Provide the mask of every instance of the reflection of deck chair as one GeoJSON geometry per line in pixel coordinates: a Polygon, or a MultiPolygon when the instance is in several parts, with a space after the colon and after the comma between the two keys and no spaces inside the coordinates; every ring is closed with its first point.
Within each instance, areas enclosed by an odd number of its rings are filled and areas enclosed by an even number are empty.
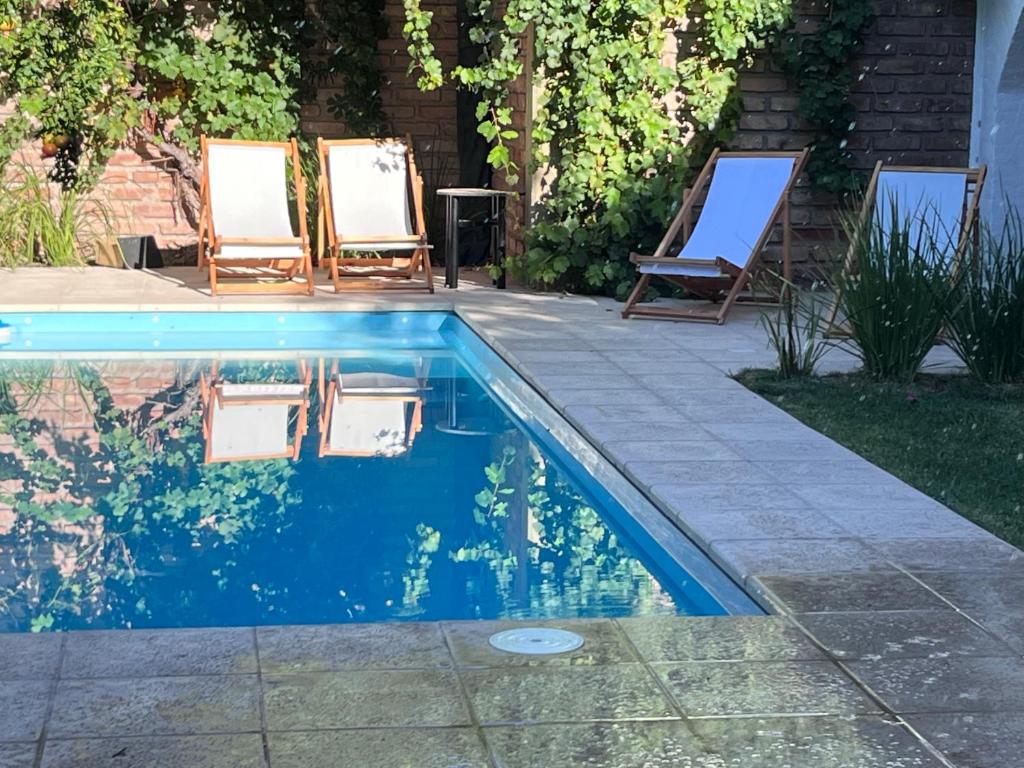
{"type": "Polygon", "coordinates": [[[209,380],[203,374],[200,381],[204,409],[203,430],[206,441],[205,463],[282,458],[297,459],[301,448],[301,440],[307,429],[309,398],[312,370],[301,360],[298,365],[299,381],[295,383],[233,383],[221,380],[218,365],[214,365],[209,380]],[[289,418],[292,407],[298,409],[294,436],[289,443],[289,418]]]}
{"type": "Polygon", "coordinates": [[[208,266],[211,292],[314,293],[309,239],[306,224],[305,189],[296,142],[266,142],[215,140],[202,136],[201,141],[203,168],[198,248],[200,269],[208,266]],[[299,236],[294,235],[290,218],[286,170],[287,163],[291,165],[296,193],[299,236]],[[247,283],[221,286],[219,280],[245,279],[247,283]],[[299,274],[306,282],[292,281],[299,274]]]}
{"type": "Polygon", "coordinates": [[[808,152],[725,152],[715,150],[696,179],[692,188],[685,193],[681,207],[653,256],[630,254],[641,275],[623,310],[623,318],[636,315],[722,324],[731,308],[745,289],[777,222],[782,224],[783,273],[789,279],[790,254],[789,195],[806,161],[808,152]],[[653,277],[659,277],[683,288],[698,297],[721,303],[716,306],[681,308],[639,304],[653,277]],[[696,225],[691,229],[692,209],[710,179],[710,186],[696,225]],[[681,233],[683,244],[675,257],[667,255],[681,233]]]}
{"type": "Polygon", "coordinates": [[[320,404],[320,433],[319,456],[375,457],[397,457],[409,451],[422,426],[423,392],[425,385],[422,378],[406,377],[382,373],[341,373],[336,362],[331,366],[329,382],[325,380],[325,368],[322,359],[319,366],[318,389],[320,404]]]}
{"type": "Polygon", "coordinates": [[[329,140],[317,139],[321,172],[318,190],[318,257],[329,266],[335,291],[345,288],[419,288],[433,292],[433,286],[423,206],[423,180],[416,170],[412,149],[407,141],[395,139],[369,139],[329,140]],[[345,254],[370,252],[388,252],[396,254],[389,258],[371,258],[345,254]],[[419,270],[423,271],[424,283],[409,283],[419,270]],[[375,277],[398,278],[390,281],[373,281],[375,277]]]}
{"type": "MultiPolygon", "coordinates": [[[[957,270],[972,239],[978,231],[978,206],[986,174],[986,165],[975,168],[952,167],[886,166],[879,160],[874,168],[857,222],[857,232],[863,232],[871,216],[876,216],[884,235],[892,231],[894,205],[897,215],[914,216],[910,243],[917,242],[919,235],[934,239],[941,250],[949,252],[951,274],[957,270]]],[[[836,323],[841,299],[838,291],[827,319],[827,335],[847,335],[849,330],[836,323]]],[[[843,273],[848,276],[856,271],[856,243],[851,241],[843,266],[843,273]]]]}

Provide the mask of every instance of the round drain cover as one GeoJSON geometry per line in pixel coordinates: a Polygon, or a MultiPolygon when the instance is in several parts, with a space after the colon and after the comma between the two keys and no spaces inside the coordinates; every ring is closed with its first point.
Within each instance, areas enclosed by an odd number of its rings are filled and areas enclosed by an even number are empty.
{"type": "Polygon", "coordinates": [[[530,655],[543,655],[564,653],[575,650],[583,646],[585,640],[580,635],[565,630],[537,627],[527,627],[503,631],[490,636],[489,643],[492,647],[505,652],[530,655]]]}

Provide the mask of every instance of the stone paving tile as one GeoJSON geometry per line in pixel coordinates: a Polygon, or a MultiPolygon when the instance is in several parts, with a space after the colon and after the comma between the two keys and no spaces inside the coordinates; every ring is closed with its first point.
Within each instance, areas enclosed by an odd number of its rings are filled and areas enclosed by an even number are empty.
{"type": "Polygon", "coordinates": [[[19,679],[48,679],[56,676],[59,664],[62,636],[57,633],[44,634],[0,633],[0,681],[19,679]]]}
{"type": "MultiPolygon", "coordinates": [[[[665,422],[599,422],[595,421],[587,424],[584,430],[592,442],[603,443],[633,441],[640,437],[647,436],[653,439],[662,439],[665,435],[665,422]]],[[[714,439],[703,429],[692,423],[682,423],[673,432],[673,438],[684,441],[697,441],[705,443],[714,439]]],[[[637,463],[673,464],[677,473],[687,462],[676,459],[672,461],[640,462],[626,462],[637,463]]]]}
{"type": "Polygon", "coordinates": [[[586,428],[590,423],[603,423],[618,422],[627,423],[652,422],[663,420],[668,416],[671,420],[672,413],[678,413],[678,420],[681,425],[686,420],[680,410],[673,408],[667,408],[664,404],[656,403],[634,403],[631,398],[627,401],[611,405],[571,405],[563,409],[566,416],[575,423],[586,428]]]}
{"type": "Polygon", "coordinates": [[[265,674],[377,668],[387,669],[451,667],[452,661],[439,626],[435,623],[376,623],[340,625],[264,627],[256,629],[261,668],[265,674]]]}
{"type": "Polygon", "coordinates": [[[9,680],[0,682],[0,742],[33,740],[39,737],[44,723],[52,685],[51,681],[39,680],[9,680]]]}
{"type": "MultiPolygon", "coordinates": [[[[588,405],[613,405],[620,402],[626,402],[637,397],[637,390],[629,388],[609,389],[597,389],[591,388],[569,389],[546,389],[547,393],[561,407],[588,405]]],[[[656,402],[660,399],[651,393],[644,396],[644,400],[656,402]]]]}
{"type": "MultiPolygon", "coordinates": [[[[770,458],[775,462],[789,461],[802,462],[817,460],[835,462],[859,458],[854,453],[836,443],[826,443],[816,442],[808,444],[802,442],[773,439],[771,440],[747,440],[730,442],[729,446],[739,453],[744,459],[752,461],[763,461],[770,458]]],[[[779,475],[785,477],[784,471],[779,475]]]]}
{"type": "Polygon", "coordinates": [[[1024,752],[1024,712],[1000,713],[912,715],[907,718],[909,724],[960,768],[1007,768],[1021,763],[1024,752]]]}
{"type": "Polygon", "coordinates": [[[460,673],[477,717],[482,724],[502,724],[507,723],[670,718],[678,716],[642,664],[621,664],[607,666],[568,666],[466,670],[460,673]]]}
{"type": "Polygon", "coordinates": [[[686,717],[705,717],[747,715],[811,715],[824,714],[845,715],[876,712],[877,708],[865,694],[830,661],[759,662],[691,662],[657,663],[651,666],[664,683],[686,717]]]}
{"type": "Polygon", "coordinates": [[[951,608],[943,599],[911,577],[899,572],[823,572],[797,575],[764,575],[756,577],[755,582],[775,603],[793,612],[873,611],[951,608]]]}
{"type": "Polygon", "coordinates": [[[778,461],[769,456],[750,462],[755,468],[773,477],[784,477],[788,483],[795,487],[799,485],[846,485],[859,483],[898,482],[894,477],[859,457],[835,460],[778,461]]]}
{"type": "Polygon", "coordinates": [[[744,576],[781,575],[809,573],[893,571],[893,566],[881,556],[856,539],[802,539],[789,541],[769,540],[722,540],[711,544],[711,551],[722,558],[744,576]]]}
{"type": "Polygon", "coordinates": [[[685,722],[678,721],[659,721],[655,722],[636,722],[485,727],[484,736],[499,768],[725,768],[721,758],[707,750],[685,722]]]}
{"type": "Polygon", "coordinates": [[[831,519],[858,537],[873,540],[945,538],[959,539],[980,538],[991,538],[990,534],[959,515],[938,505],[918,509],[892,508],[880,505],[876,507],[862,507],[855,509],[829,508],[826,513],[831,519]]]}
{"type": "Polygon", "coordinates": [[[253,631],[247,628],[227,629],[176,629],[73,632],[68,634],[61,672],[62,678],[119,677],[155,677],[169,675],[207,675],[256,672],[257,668],[253,631]]]}
{"type": "Polygon", "coordinates": [[[446,670],[365,671],[327,672],[263,676],[264,705],[268,730],[287,730],[395,726],[445,726],[470,724],[470,717],[460,693],[458,681],[454,673],[446,670]]]}
{"type": "Polygon", "coordinates": [[[699,439],[658,440],[632,440],[612,441],[604,443],[604,447],[614,458],[615,462],[621,465],[632,462],[665,460],[668,456],[680,462],[691,460],[701,461],[737,460],[736,454],[720,443],[699,439]]]}
{"type": "Polygon", "coordinates": [[[945,571],[994,569],[1007,570],[1019,575],[1024,574],[1024,552],[990,535],[987,539],[942,540],[938,539],[900,540],[877,542],[874,546],[894,563],[911,571],[945,571]]]}
{"type": "Polygon", "coordinates": [[[825,509],[873,509],[878,508],[888,510],[919,509],[938,512],[947,511],[943,505],[912,487],[883,473],[879,473],[877,477],[868,484],[857,482],[822,484],[809,483],[791,484],[792,491],[817,507],[825,509]]]}
{"type": "Polygon", "coordinates": [[[747,617],[731,616],[727,617],[654,617],[624,618],[616,620],[645,660],[653,662],[673,661],[786,660],[800,660],[823,659],[823,655],[800,630],[783,618],[760,616],[747,617]]]}
{"type": "Polygon", "coordinates": [[[673,404],[674,409],[690,421],[701,424],[714,424],[727,421],[733,423],[756,423],[760,424],[769,423],[788,424],[792,422],[792,417],[779,409],[775,408],[766,411],[759,407],[751,407],[751,402],[745,402],[740,405],[702,402],[698,403],[688,401],[673,404]]]}
{"type": "MultiPolygon", "coordinates": [[[[627,375],[617,370],[611,374],[606,373],[582,375],[578,372],[567,372],[562,374],[550,374],[542,376],[537,380],[538,388],[544,391],[555,391],[581,389],[619,389],[635,381],[627,375]]],[[[575,365],[571,369],[575,371],[575,365]]]]}
{"type": "Polygon", "coordinates": [[[36,752],[36,743],[0,743],[0,768],[33,768],[36,752]]]}
{"type": "Polygon", "coordinates": [[[849,662],[850,669],[896,712],[967,712],[1011,710],[1024,712],[1024,660],[1017,658],[989,657],[954,657],[943,659],[887,659],[849,662]]]}
{"type": "MultiPolygon", "coordinates": [[[[769,483],[773,479],[771,475],[760,472],[752,467],[748,462],[736,460],[710,461],[681,461],[673,459],[663,459],[652,461],[628,461],[625,466],[633,475],[644,482],[647,486],[662,485],[697,485],[716,484],[769,483]]],[[[679,430],[679,435],[690,435],[692,430],[701,430],[693,424],[681,424],[679,430]]]]}
{"type": "MultiPolygon", "coordinates": [[[[671,485],[655,485],[652,491],[665,503],[686,515],[689,510],[714,511],[756,510],[760,511],[805,509],[809,507],[806,502],[790,493],[780,484],[746,482],[742,484],[718,483],[671,485]]],[[[727,457],[734,459],[735,455],[730,451],[727,457]]]]}
{"type": "Polygon", "coordinates": [[[727,539],[733,540],[750,539],[758,540],[777,539],[783,540],[809,538],[842,538],[851,536],[849,532],[824,515],[812,510],[764,510],[754,509],[732,510],[704,510],[699,505],[687,510],[682,521],[689,533],[700,543],[710,542],[727,539]]]}
{"type": "Polygon", "coordinates": [[[270,760],[273,768],[408,768],[490,768],[487,752],[477,731],[470,728],[440,728],[436,729],[380,729],[302,732],[272,732],[268,734],[270,760]]]}
{"type": "Polygon", "coordinates": [[[535,656],[509,653],[495,649],[488,642],[491,635],[504,630],[524,626],[522,621],[477,621],[445,622],[444,626],[451,652],[457,665],[464,667],[553,666],[606,664],[635,662],[639,661],[625,636],[610,619],[589,619],[585,620],[561,620],[529,621],[530,626],[546,626],[572,631],[584,637],[584,645],[578,650],[562,654],[535,656]]]}
{"type": "Polygon", "coordinates": [[[60,681],[55,696],[54,705],[48,728],[48,737],[162,735],[256,731],[260,726],[258,702],[258,685],[256,676],[224,676],[103,679],[60,681]]]}
{"type": "Polygon", "coordinates": [[[914,574],[921,580],[1018,652],[1024,654],[1024,576],[1012,576],[992,571],[974,572],[965,571],[961,572],[925,572],[914,574]]]}
{"type": "Polygon", "coordinates": [[[715,750],[723,761],[713,765],[728,768],[942,768],[942,764],[903,725],[878,717],[837,718],[809,718],[735,719],[709,719],[693,721],[690,727],[707,748],[715,750]]]}
{"type": "Polygon", "coordinates": [[[133,737],[67,740],[49,740],[45,743],[41,768],[266,768],[262,740],[258,733],[225,735],[133,737]]]}
{"type": "Polygon", "coordinates": [[[938,610],[934,611],[912,611],[799,614],[795,618],[811,635],[835,656],[842,659],[885,659],[926,658],[939,659],[954,656],[1004,656],[1013,655],[1010,648],[955,611],[938,610]]]}

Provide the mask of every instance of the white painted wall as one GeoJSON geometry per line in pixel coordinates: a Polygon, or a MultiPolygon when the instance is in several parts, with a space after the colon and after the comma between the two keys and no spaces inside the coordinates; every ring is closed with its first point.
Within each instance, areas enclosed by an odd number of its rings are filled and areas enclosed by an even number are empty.
{"type": "Polygon", "coordinates": [[[989,165],[989,174],[982,205],[987,218],[996,222],[1007,198],[1024,212],[1024,17],[1024,0],[978,0],[972,113],[971,158],[972,165],[983,163],[989,165]]]}

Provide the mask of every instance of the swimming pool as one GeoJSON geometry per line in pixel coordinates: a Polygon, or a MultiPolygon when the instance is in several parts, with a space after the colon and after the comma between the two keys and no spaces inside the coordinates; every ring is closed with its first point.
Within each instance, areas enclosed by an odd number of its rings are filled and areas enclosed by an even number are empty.
{"type": "Polygon", "coordinates": [[[0,631],[512,618],[567,618],[670,614],[707,615],[760,612],[754,603],[619,474],[455,315],[446,313],[108,313],[7,315],[11,340],[0,349],[0,631]]]}

